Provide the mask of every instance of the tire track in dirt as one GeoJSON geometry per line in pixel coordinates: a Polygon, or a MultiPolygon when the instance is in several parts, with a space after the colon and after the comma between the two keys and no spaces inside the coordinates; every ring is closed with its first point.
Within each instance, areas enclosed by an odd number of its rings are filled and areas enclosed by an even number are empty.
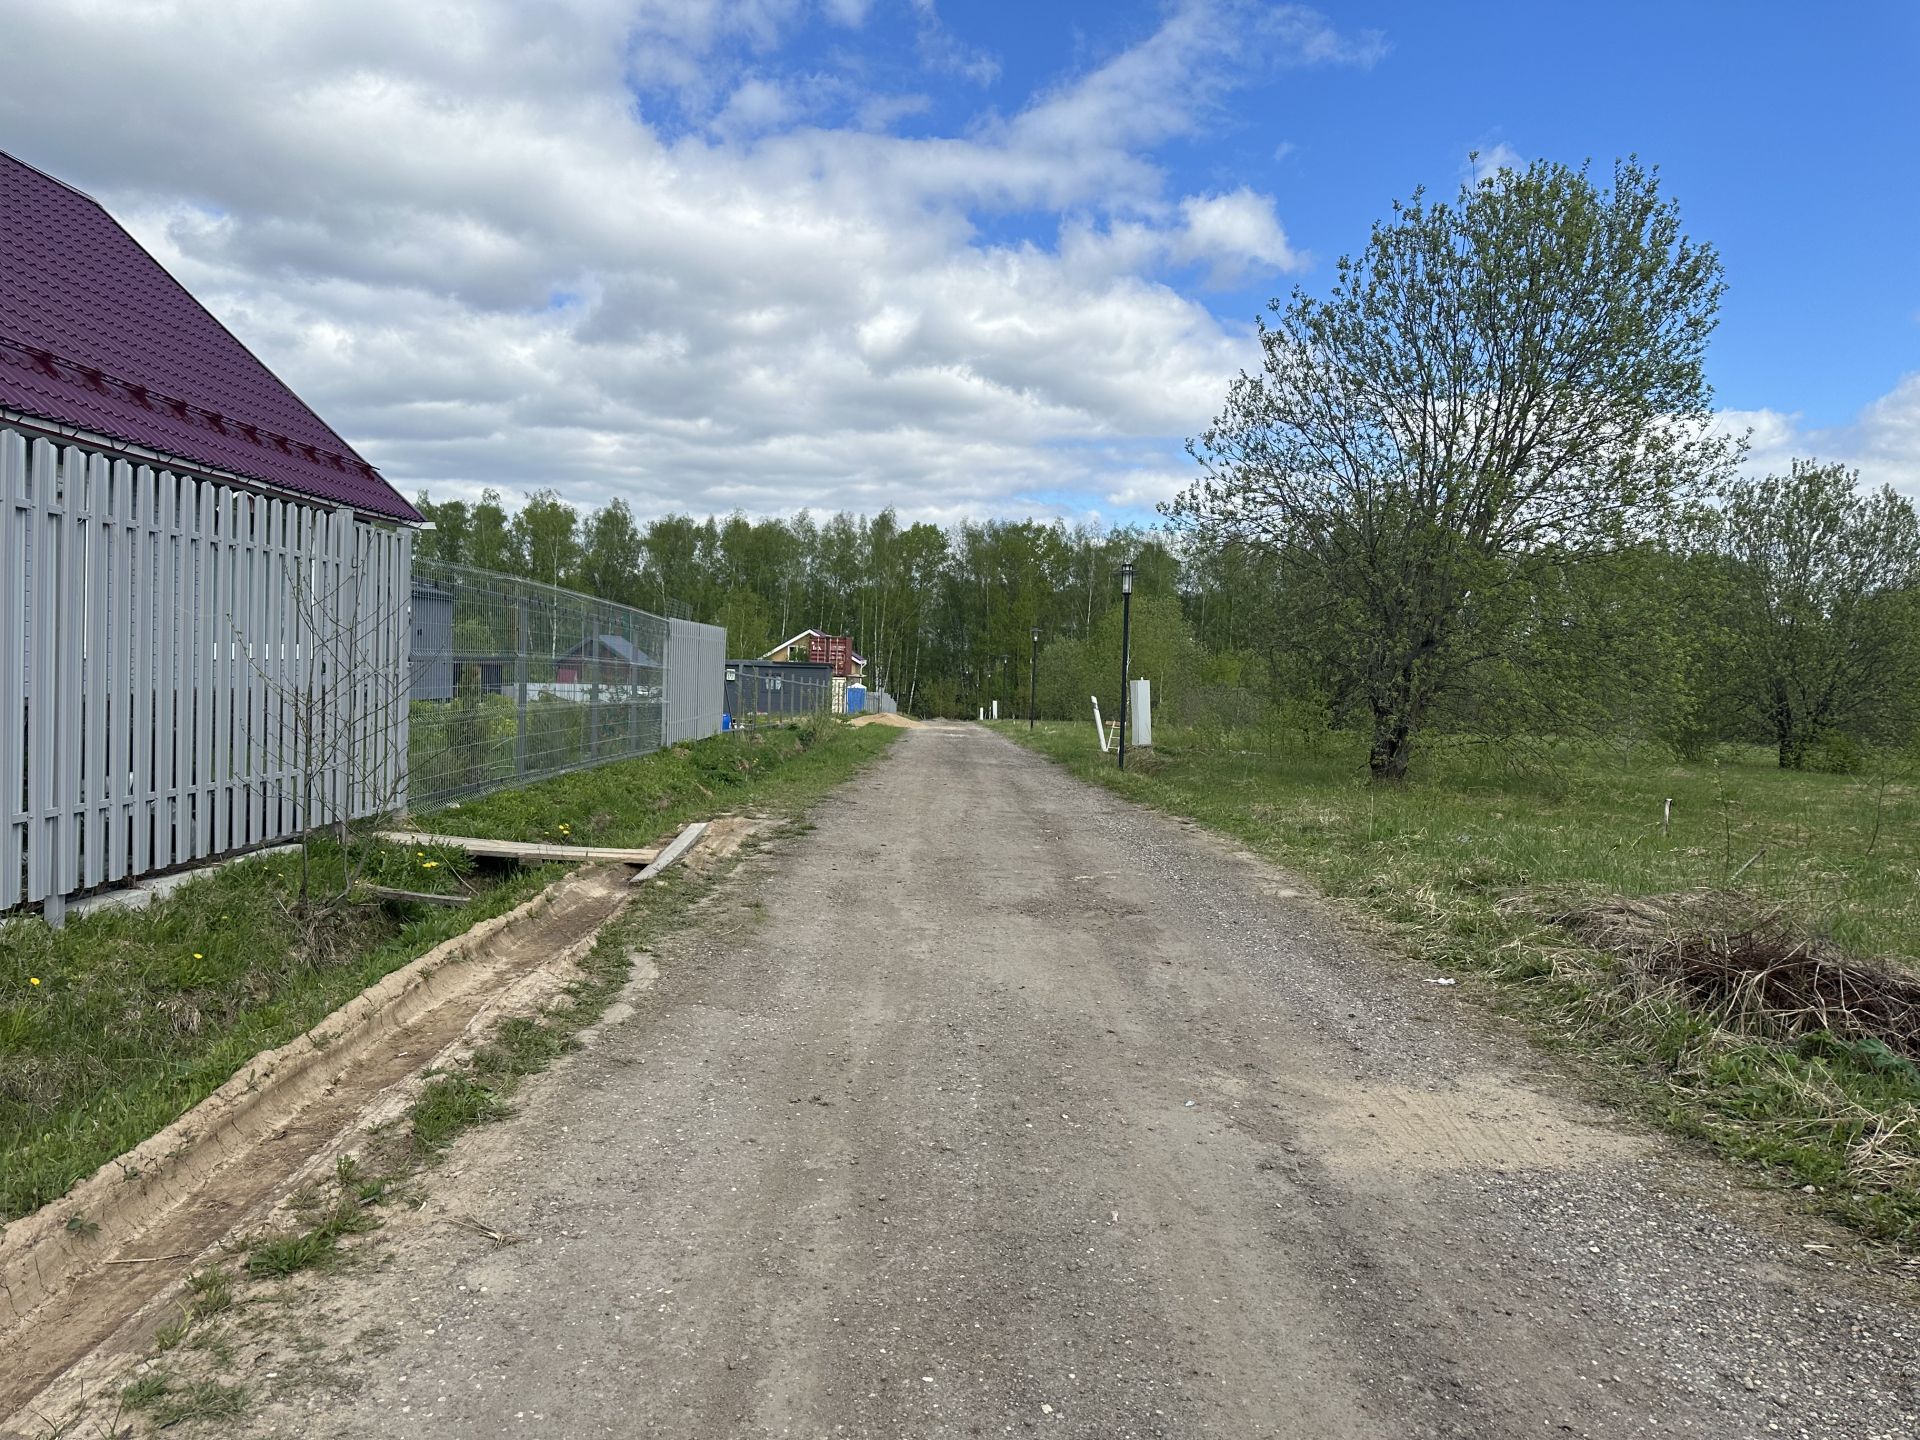
{"type": "MultiPolygon", "coordinates": [[[[200,1255],[277,1198],[291,1176],[335,1139],[380,1092],[409,1076],[458,1038],[489,1001],[541,967],[565,962],[626,904],[631,892],[623,867],[594,867],[572,873],[488,928],[483,938],[461,937],[387,978],[395,1003],[421,993],[406,983],[415,967],[423,985],[435,987],[428,1004],[388,1028],[378,1010],[358,1018],[366,1041],[347,1045],[337,1011],[290,1045],[252,1062],[246,1073],[265,1073],[327,1036],[321,1059],[248,1114],[245,1091],[211,1096],[144,1149],[209,1142],[222,1147],[212,1164],[195,1166],[152,1215],[143,1215],[85,1257],[86,1268],[1,1333],[8,1363],[0,1367],[0,1417],[14,1413],[71,1364],[113,1339],[125,1342],[108,1348],[132,1352],[145,1345],[145,1334],[116,1336],[123,1323],[195,1265],[200,1255]],[[126,1263],[131,1253],[184,1258],[145,1264],[126,1263]]],[[[8,1245],[24,1245],[30,1217],[10,1228],[8,1245]]],[[[96,1207],[87,1211],[103,1227],[112,1225],[111,1213],[96,1207]]],[[[144,1189],[171,1178],[149,1172],[140,1183],[144,1189]]],[[[46,1209],[65,1213],[75,1205],[72,1196],[46,1209]]],[[[113,1175],[122,1164],[115,1160],[101,1174],[113,1175]]]]}

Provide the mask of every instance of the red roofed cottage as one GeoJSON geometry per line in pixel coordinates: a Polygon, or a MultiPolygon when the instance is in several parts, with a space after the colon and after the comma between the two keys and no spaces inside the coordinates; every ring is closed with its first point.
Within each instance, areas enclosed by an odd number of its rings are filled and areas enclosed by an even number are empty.
{"type": "Polygon", "coordinates": [[[404,786],[406,645],[412,506],[88,196],[0,151],[0,911],[40,901],[57,920],[65,896],[95,886],[298,833],[310,821],[389,808],[404,786]],[[330,716],[340,744],[299,745],[315,712],[330,716]]]}

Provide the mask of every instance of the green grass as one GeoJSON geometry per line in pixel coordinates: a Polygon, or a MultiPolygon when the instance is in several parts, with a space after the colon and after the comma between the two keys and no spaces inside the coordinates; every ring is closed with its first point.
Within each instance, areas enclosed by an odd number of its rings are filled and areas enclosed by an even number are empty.
{"type": "Polygon", "coordinates": [[[498,1090],[464,1074],[441,1075],[428,1082],[412,1111],[410,1132],[419,1151],[431,1154],[444,1150],[458,1134],[471,1127],[507,1113],[503,1096],[498,1090]]]}
{"type": "Polygon", "coordinates": [[[165,1429],[191,1420],[223,1420],[237,1418],[245,1412],[248,1393],[241,1387],[224,1385],[209,1379],[181,1384],[159,1371],[153,1371],[121,1390],[120,1398],[126,1407],[146,1412],[154,1428],[165,1429]]]}
{"type": "MultiPolygon", "coordinates": [[[[471,901],[455,910],[354,902],[304,916],[296,908],[297,856],[263,857],[215,870],[140,911],[106,911],[75,919],[59,932],[30,919],[0,928],[0,1222],[57,1199],[79,1180],[177,1118],[259,1053],[295,1038],[354,995],[440,942],[516,905],[560,873],[552,867],[459,878],[465,862],[452,850],[368,847],[366,879],[413,889],[473,889],[471,901]]],[[[429,830],[529,839],[565,835],[583,843],[644,844],[684,821],[735,808],[779,810],[804,803],[850,774],[895,736],[886,726],[856,729],[828,722],[711,739],[491,796],[423,819],[429,830]]],[[[322,841],[313,848],[317,892],[339,889],[343,861],[338,848],[322,841]]]]}
{"type": "Polygon", "coordinates": [[[339,1258],[339,1241],[345,1237],[369,1233],[382,1224],[369,1202],[361,1200],[344,1181],[335,1199],[317,1223],[292,1233],[258,1239],[248,1246],[246,1265],[251,1279],[281,1278],[307,1270],[331,1268],[339,1258]]]}
{"type": "Polygon", "coordinates": [[[189,1274],[187,1285],[191,1298],[188,1305],[190,1317],[196,1321],[222,1313],[231,1307],[233,1300],[231,1276],[224,1270],[214,1265],[189,1274]]]}
{"type": "Polygon", "coordinates": [[[1338,734],[1309,740],[1283,731],[1211,732],[1158,729],[1156,747],[1121,772],[1096,747],[1090,723],[1001,727],[1072,771],[1135,800],[1195,819],[1310,877],[1321,890],[1380,922],[1409,952],[1446,971],[1483,977],[1499,1004],[1528,1018],[1542,1038],[1594,1062],[1643,1108],[1783,1184],[1816,1186],[1816,1203],[1878,1238],[1912,1245],[1920,1228],[1920,1070],[1826,1035],[1786,1044],[1732,1030],[1717,1017],[1626,988],[1620,962],[1584,949],[1540,916],[1558,898],[1659,895],[1701,887],[1735,886],[1843,950],[1913,971],[1920,963],[1920,776],[1893,774],[1846,776],[1782,772],[1761,750],[1725,750],[1716,760],[1687,764],[1651,749],[1535,745],[1521,758],[1468,741],[1435,741],[1409,785],[1369,786],[1360,744],[1338,734]],[[1671,832],[1662,829],[1663,805],[1673,798],[1671,832]]]}
{"type": "Polygon", "coordinates": [[[792,725],[731,734],[696,743],[676,745],[644,759],[570,773],[528,787],[491,793],[419,817],[420,828],[439,833],[595,845],[641,845],[670,828],[732,808],[780,808],[806,799],[846,777],[889,742],[872,734],[889,726],[852,727],[829,720],[809,718],[792,725]]]}
{"type": "Polygon", "coordinates": [[[156,1371],[151,1371],[139,1379],[124,1386],[119,1396],[127,1405],[137,1408],[145,1408],[157,1402],[169,1392],[172,1384],[165,1375],[156,1371]]]}
{"type": "Polygon", "coordinates": [[[678,870],[670,873],[667,885],[649,891],[647,905],[627,910],[602,930],[558,1004],[538,1018],[516,1017],[504,1021],[489,1041],[451,1071],[430,1079],[409,1115],[409,1139],[415,1160],[425,1163],[435,1162],[465,1130],[510,1114],[512,1098],[525,1077],[539,1073],[575,1047],[577,1033],[596,1021],[629,979],[634,952],[652,938],[673,928],[709,884],[678,870]]]}

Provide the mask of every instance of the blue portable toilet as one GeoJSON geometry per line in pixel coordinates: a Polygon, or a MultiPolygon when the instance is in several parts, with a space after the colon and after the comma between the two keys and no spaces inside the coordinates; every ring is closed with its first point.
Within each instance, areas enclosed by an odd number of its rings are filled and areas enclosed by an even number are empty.
{"type": "Polygon", "coordinates": [[[858,714],[864,711],[867,693],[866,687],[857,681],[848,685],[846,693],[847,698],[846,703],[848,715],[858,714]]]}

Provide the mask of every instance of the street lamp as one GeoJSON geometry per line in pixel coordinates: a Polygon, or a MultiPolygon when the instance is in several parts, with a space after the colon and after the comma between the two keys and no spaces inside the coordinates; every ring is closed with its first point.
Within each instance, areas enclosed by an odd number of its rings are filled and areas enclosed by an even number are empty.
{"type": "Polygon", "coordinates": [[[1036,624],[1031,631],[1032,648],[1030,662],[1030,688],[1029,723],[1030,735],[1034,729],[1037,710],[1037,657],[1040,629],[1036,624]]]}
{"type": "Polygon", "coordinates": [[[1130,604],[1135,568],[1131,559],[1121,566],[1121,584],[1123,600],[1123,624],[1122,667],[1119,718],[1118,768],[1124,772],[1126,754],[1128,711],[1128,676],[1130,668],[1130,604]]]}

